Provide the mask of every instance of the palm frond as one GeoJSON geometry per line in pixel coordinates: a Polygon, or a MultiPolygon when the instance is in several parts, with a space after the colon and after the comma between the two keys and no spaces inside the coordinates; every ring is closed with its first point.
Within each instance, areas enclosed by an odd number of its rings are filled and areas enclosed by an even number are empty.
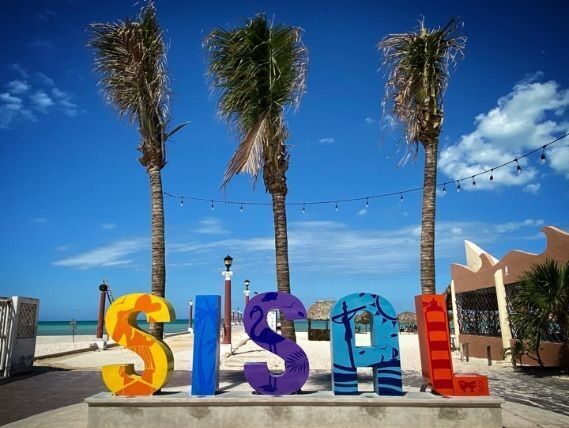
{"type": "Polygon", "coordinates": [[[156,16],[156,9],[150,1],[141,11],[137,19],[104,24],[98,23],[90,25],[92,35],[88,45],[95,51],[95,70],[101,75],[100,84],[106,101],[117,109],[120,116],[138,124],[142,139],[139,149],[142,153],[141,162],[145,165],[149,162],[159,162],[162,167],[165,162],[165,152],[164,143],[166,139],[169,114],[169,100],[170,92],[166,66],[166,47],[156,16]]]}
{"type": "Polygon", "coordinates": [[[227,167],[223,182],[224,187],[236,173],[246,172],[252,175],[254,181],[267,163],[276,162],[287,157],[285,142],[287,135],[283,119],[285,106],[297,106],[304,92],[307,62],[307,51],[302,43],[300,29],[282,25],[271,26],[264,15],[258,15],[243,26],[232,30],[217,28],[207,38],[204,43],[209,52],[209,64],[208,71],[212,88],[219,93],[218,109],[220,116],[234,128],[240,141],[239,146],[227,167]]]}
{"type": "Polygon", "coordinates": [[[569,262],[559,266],[554,260],[546,260],[545,262],[532,265],[530,269],[522,275],[512,301],[513,313],[509,316],[519,338],[528,341],[534,349],[538,347],[540,342],[553,332],[565,343],[569,342],[569,291],[569,262]]]}
{"type": "Polygon", "coordinates": [[[463,53],[466,37],[460,34],[460,23],[453,18],[444,28],[427,29],[422,20],[417,31],[386,36],[379,44],[379,49],[383,51],[384,57],[383,64],[388,73],[384,106],[391,106],[395,118],[403,127],[410,155],[417,154],[418,143],[426,143],[440,132],[443,115],[443,97],[448,84],[450,67],[456,63],[457,57],[463,53]]]}

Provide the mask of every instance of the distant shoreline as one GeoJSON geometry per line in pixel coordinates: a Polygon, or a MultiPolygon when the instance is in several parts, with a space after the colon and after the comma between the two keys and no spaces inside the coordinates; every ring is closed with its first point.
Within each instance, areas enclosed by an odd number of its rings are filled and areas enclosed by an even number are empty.
{"type": "MultiPolygon", "coordinates": [[[[37,333],[38,336],[72,336],[72,331],[71,326],[69,321],[39,321],[37,333]]],[[[77,321],[75,333],[76,336],[96,336],[97,321],[77,321]]],[[[189,319],[181,319],[169,323],[165,323],[165,333],[175,333],[187,331],[189,324],[189,319]]],[[[294,322],[297,332],[307,332],[307,320],[298,320],[294,322]]],[[[322,321],[312,321],[312,325],[316,328],[324,328],[326,322],[322,321]]],[[[145,321],[139,321],[139,326],[144,329],[148,329],[148,323],[145,321]]]]}

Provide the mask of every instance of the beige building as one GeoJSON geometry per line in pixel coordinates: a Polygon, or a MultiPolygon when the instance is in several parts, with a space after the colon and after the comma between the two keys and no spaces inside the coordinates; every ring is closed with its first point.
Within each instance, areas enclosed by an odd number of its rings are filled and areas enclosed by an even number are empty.
{"type": "MultiPolygon", "coordinates": [[[[543,262],[547,259],[553,259],[561,263],[569,262],[569,233],[552,226],[547,226],[542,229],[548,243],[542,254],[533,254],[516,250],[510,251],[500,261],[471,242],[465,241],[467,265],[451,264],[451,293],[454,327],[457,345],[462,349],[465,344],[471,357],[485,358],[489,352],[493,360],[503,360],[504,349],[510,346],[515,337],[508,319],[509,303],[511,296],[516,292],[516,285],[520,277],[533,264],[543,262]]],[[[569,366],[569,349],[561,343],[559,339],[553,331],[539,349],[546,366],[569,366]]],[[[525,358],[523,364],[537,364],[533,359],[525,358]]]]}

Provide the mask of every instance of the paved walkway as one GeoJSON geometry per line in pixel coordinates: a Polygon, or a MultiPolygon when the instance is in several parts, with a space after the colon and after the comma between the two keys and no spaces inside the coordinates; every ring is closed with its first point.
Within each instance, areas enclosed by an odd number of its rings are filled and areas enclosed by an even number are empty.
{"type": "MultiPolygon", "coordinates": [[[[82,403],[85,398],[102,391],[104,388],[99,371],[65,370],[42,367],[30,374],[14,378],[9,382],[0,386],[0,424],[22,421],[11,426],[39,427],[56,425],[60,428],[68,426],[86,426],[86,406],[82,403]]],[[[567,392],[568,381],[549,378],[529,377],[521,372],[494,376],[490,378],[491,391],[509,401],[503,407],[504,426],[517,428],[522,427],[569,426],[569,400],[567,392]],[[522,404],[532,404],[532,408],[522,404]]],[[[250,389],[241,371],[229,370],[222,370],[220,377],[220,389],[250,389]]],[[[325,370],[316,370],[311,373],[305,390],[330,390],[330,373],[325,370]]],[[[191,382],[191,372],[178,370],[173,372],[167,389],[186,389],[191,382]]],[[[404,388],[417,389],[421,383],[420,373],[407,370],[404,374],[404,388]]],[[[361,377],[361,383],[365,389],[371,384],[371,374],[365,373],[361,377]]]]}
{"type": "MultiPolygon", "coordinates": [[[[38,367],[31,373],[10,379],[0,385],[0,425],[11,423],[12,427],[75,427],[86,426],[87,410],[84,399],[105,389],[101,377],[99,367],[110,362],[123,361],[136,363],[136,359],[131,362],[132,352],[116,349],[102,353],[88,353],[42,361],[43,367],[38,367]]],[[[473,371],[488,376],[492,393],[507,400],[503,408],[504,427],[569,426],[569,377],[518,372],[499,364],[489,367],[476,360],[469,363],[455,362],[456,370],[464,372],[473,371]]],[[[268,352],[242,345],[237,352],[221,361],[220,390],[252,390],[244,378],[242,367],[245,362],[269,360],[268,352]]],[[[176,368],[165,390],[187,390],[191,382],[191,351],[192,337],[184,336],[170,338],[168,342],[176,356],[176,368]]],[[[303,390],[308,391],[331,390],[330,369],[311,370],[309,379],[303,390]]],[[[422,382],[421,373],[414,369],[404,371],[404,389],[417,390],[422,382]]],[[[363,369],[360,378],[360,388],[364,391],[372,391],[371,370],[363,369]]],[[[234,337],[234,346],[243,339],[237,333],[234,337]]]]}

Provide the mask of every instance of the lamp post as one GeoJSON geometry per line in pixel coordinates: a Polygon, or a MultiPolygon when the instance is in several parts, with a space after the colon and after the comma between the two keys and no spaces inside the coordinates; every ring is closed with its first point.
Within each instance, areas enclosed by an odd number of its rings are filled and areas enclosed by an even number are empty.
{"type": "Polygon", "coordinates": [[[244,287],[245,287],[244,291],[245,299],[245,307],[248,305],[250,297],[249,284],[250,286],[250,280],[246,279],[244,282],[244,287]]]}
{"type": "Polygon", "coordinates": [[[105,310],[105,305],[106,295],[108,290],[108,286],[105,282],[99,285],[100,295],[99,310],[98,319],[96,339],[103,339],[104,316],[105,310]]]}
{"type": "Polygon", "coordinates": [[[189,305],[189,326],[188,331],[193,332],[193,300],[190,300],[189,305]]]}
{"type": "Polygon", "coordinates": [[[225,280],[225,292],[224,311],[224,315],[223,344],[231,344],[231,281],[231,277],[233,273],[230,269],[232,264],[233,258],[228,255],[224,259],[224,263],[226,270],[222,272],[225,280]]]}

